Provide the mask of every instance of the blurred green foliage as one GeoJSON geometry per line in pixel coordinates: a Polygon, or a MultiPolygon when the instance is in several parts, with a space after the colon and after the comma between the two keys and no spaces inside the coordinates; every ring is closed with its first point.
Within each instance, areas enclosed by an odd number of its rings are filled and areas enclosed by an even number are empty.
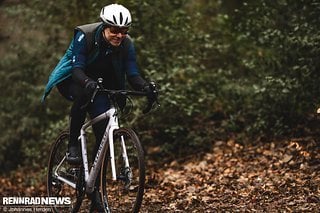
{"type": "MultiPolygon", "coordinates": [[[[320,15],[320,3],[315,0],[284,0],[272,2],[265,0],[233,1],[207,0],[163,0],[159,1],[143,0],[119,0],[118,3],[124,4],[132,13],[134,23],[130,33],[134,39],[138,55],[138,62],[143,76],[150,80],[156,81],[160,87],[160,108],[151,114],[143,116],[138,108],[126,122],[137,130],[145,146],[160,145],[164,155],[176,157],[209,148],[213,141],[236,137],[245,138],[264,137],[268,138],[304,134],[299,126],[307,125],[310,114],[314,113],[319,98],[320,15]]],[[[44,105],[39,102],[49,74],[64,53],[73,34],[73,28],[78,25],[97,21],[101,7],[112,2],[108,1],[86,0],[55,1],[30,0],[26,1],[5,1],[0,4],[0,18],[6,22],[0,30],[0,76],[1,80],[0,113],[0,168],[4,171],[26,165],[45,166],[50,145],[59,131],[67,127],[70,102],[65,100],[54,90],[44,105]]],[[[136,106],[143,107],[144,101],[137,101],[136,106]]]]}

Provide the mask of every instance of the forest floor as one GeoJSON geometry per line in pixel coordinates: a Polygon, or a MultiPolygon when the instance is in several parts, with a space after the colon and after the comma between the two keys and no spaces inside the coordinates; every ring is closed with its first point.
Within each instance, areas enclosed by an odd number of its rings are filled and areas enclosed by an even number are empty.
{"type": "MultiPolygon", "coordinates": [[[[297,139],[287,141],[263,143],[261,142],[249,145],[242,145],[232,140],[214,142],[211,151],[191,156],[166,163],[148,160],[147,183],[141,212],[320,212],[320,147],[319,142],[312,138],[297,139]]],[[[44,196],[46,191],[45,182],[45,171],[35,173],[31,171],[14,172],[9,176],[0,176],[0,194],[4,196],[44,196]]],[[[149,153],[149,159],[158,154],[160,149],[154,148],[149,153]]]]}

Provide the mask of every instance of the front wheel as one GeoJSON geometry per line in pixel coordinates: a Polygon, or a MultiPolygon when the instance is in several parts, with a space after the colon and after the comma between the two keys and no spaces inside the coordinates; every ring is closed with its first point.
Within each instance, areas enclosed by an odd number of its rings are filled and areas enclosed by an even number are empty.
{"type": "Polygon", "coordinates": [[[144,154],[139,139],[133,130],[124,128],[119,129],[114,131],[113,138],[114,142],[115,162],[117,177],[116,181],[112,180],[112,174],[110,160],[110,155],[108,151],[106,152],[102,167],[100,191],[103,202],[105,206],[106,212],[138,212],[141,206],[143,197],[145,181],[145,171],[144,154]],[[129,162],[129,167],[126,163],[123,147],[125,147],[129,162]]]}

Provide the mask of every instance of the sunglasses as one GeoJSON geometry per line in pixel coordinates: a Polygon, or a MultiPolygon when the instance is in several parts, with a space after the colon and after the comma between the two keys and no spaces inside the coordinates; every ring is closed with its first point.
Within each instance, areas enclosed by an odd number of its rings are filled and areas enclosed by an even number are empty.
{"type": "Polygon", "coordinates": [[[109,29],[109,31],[113,34],[117,34],[121,33],[123,35],[127,35],[129,30],[129,28],[125,28],[113,27],[111,26],[109,29]]]}

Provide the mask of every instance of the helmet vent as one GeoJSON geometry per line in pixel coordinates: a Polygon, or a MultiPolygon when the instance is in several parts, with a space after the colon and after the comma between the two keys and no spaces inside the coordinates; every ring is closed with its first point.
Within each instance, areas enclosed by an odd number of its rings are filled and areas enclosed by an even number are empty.
{"type": "Polygon", "coordinates": [[[122,24],[123,20],[123,16],[121,11],[120,13],[120,24],[122,24]]]}
{"type": "Polygon", "coordinates": [[[118,24],[116,20],[116,18],[113,14],[113,20],[115,24],[118,24]]]}

